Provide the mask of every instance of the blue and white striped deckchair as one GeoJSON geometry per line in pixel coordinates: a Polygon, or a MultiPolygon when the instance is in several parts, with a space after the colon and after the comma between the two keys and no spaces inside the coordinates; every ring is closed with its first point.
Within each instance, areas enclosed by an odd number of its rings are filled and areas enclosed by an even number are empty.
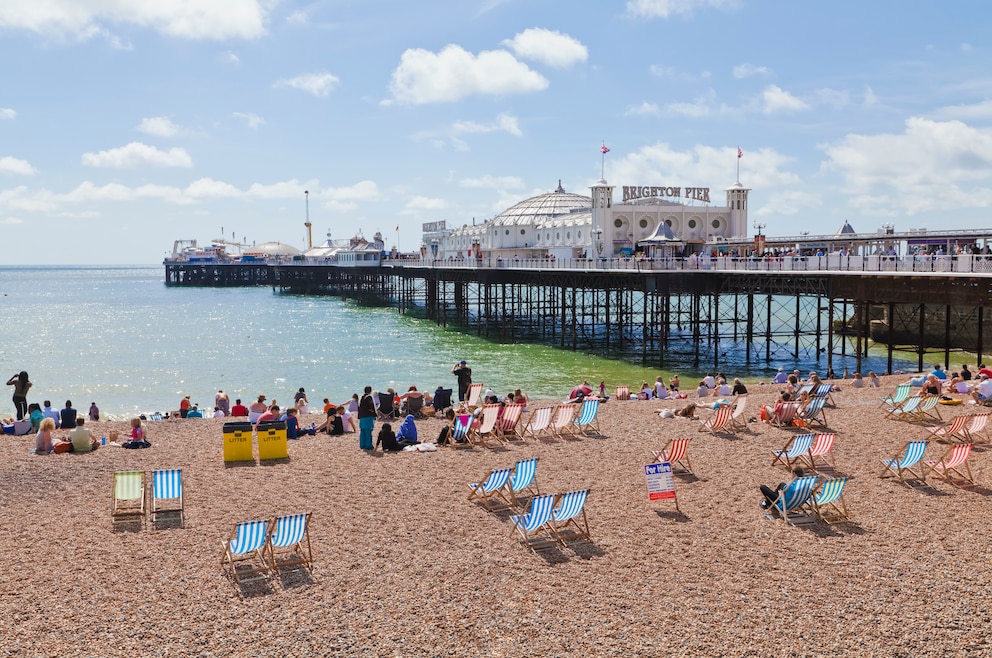
{"type": "Polygon", "coordinates": [[[159,521],[160,515],[174,518],[178,514],[179,523],[184,524],[184,509],[182,485],[181,469],[153,470],[152,505],[152,520],[153,524],[159,521]],[[165,506],[163,501],[174,501],[176,503],[165,506]]]}
{"type": "Polygon", "coordinates": [[[279,569],[304,565],[312,570],[312,553],[308,531],[311,512],[277,517],[269,526],[268,557],[272,572],[277,573],[279,569]]]}
{"type": "Polygon", "coordinates": [[[806,421],[807,427],[814,423],[821,424],[825,429],[827,426],[824,409],[827,398],[814,397],[809,402],[805,408],[801,411],[801,418],[806,421]]]}
{"type": "Polygon", "coordinates": [[[578,540],[591,541],[585,509],[585,504],[589,493],[589,489],[566,492],[558,497],[558,506],[554,510],[552,515],[551,528],[555,536],[562,545],[569,541],[578,540]]]}
{"type": "Polygon", "coordinates": [[[813,392],[812,395],[816,397],[823,398],[832,406],[836,406],[831,396],[832,384],[825,383],[817,386],[813,392]]]}
{"type": "Polygon", "coordinates": [[[514,506],[522,509],[520,498],[523,492],[528,492],[532,497],[540,494],[535,480],[536,478],[536,469],[538,458],[532,458],[518,461],[515,466],[512,474],[508,481],[508,489],[514,506]]]}
{"type": "Polygon", "coordinates": [[[823,481],[811,500],[817,517],[829,524],[850,521],[847,509],[843,499],[843,491],[849,478],[843,477],[828,479],[823,481]]]}
{"type": "Polygon", "coordinates": [[[803,384],[796,392],[795,398],[798,399],[804,393],[811,394],[815,387],[815,384],[803,384]]]}
{"type": "Polygon", "coordinates": [[[814,434],[795,435],[782,450],[777,451],[773,451],[774,458],[771,465],[781,464],[791,471],[797,462],[803,458],[809,450],[814,440],[814,434]]]}
{"type": "Polygon", "coordinates": [[[600,401],[597,397],[584,400],[580,411],[579,418],[574,421],[576,428],[586,434],[591,430],[595,431],[596,435],[600,434],[598,422],[598,409],[600,401]]]}
{"type": "Polygon", "coordinates": [[[799,477],[792,481],[779,495],[773,506],[787,523],[795,524],[794,519],[798,517],[807,518],[808,506],[812,493],[816,486],[818,475],[799,477]]]}
{"type": "Polygon", "coordinates": [[[256,520],[237,524],[233,537],[223,542],[224,552],[222,559],[222,566],[229,569],[229,574],[237,584],[268,578],[269,567],[266,562],[265,550],[268,544],[268,535],[267,530],[270,522],[266,520],[256,520]]]}
{"type": "Polygon", "coordinates": [[[114,473],[114,496],[112,512],[112,523],[115,527],[120,524],[139,522],[144,518],[145,506],[144,473],[140,471],[123,471],[114,473]]]}
{"type": "Polygon", "coordinates": [[[886,418],[899,418],[906,414],[910,415],[914,413],[922,401],[923,399],[920,395],[908,397],[901,405],[886,408],[886,418]]]}
{"type": "Polygon", "coordinates": [[[468,497],[468,501],[479,500],[490,511],[513,507],[513,503],[506,496],[505,489],[511,473],[511,468],[493,469],[482,483],[469,483],[471,491],[468,497]]]}
{"type": "Polygon", "coordinates": [[[475,416],[469,414],[455,416],[449,443],[450,447],[473,447],[470,435],[470,429],[475,416]]]}
{"type": "Polygon", "coordinates": [[[552,494],[535,496],[531,500],[529,512],[525,514],[511,516],[511,521],[513,525],[513,531],[519,534],[523,542],[534,551],[553,548],[558,545],[558,541],[549,527],[553,512],[556,496],[552,494]]]}
{"type": "Polygon", "coordinates": [[[892,459],[885,459],[881,460],[885,468],[879,476],[883,478],[894,477],[905,483],[912,481],[925,482],[926,471],[922,466],[921,461],[927,448],[928,442],[924,440],[911,441],[906,444],[902,457],[898,456],[892,459]],[[916,465],[921,465],[917,471],[912,470],[916,465]]]}

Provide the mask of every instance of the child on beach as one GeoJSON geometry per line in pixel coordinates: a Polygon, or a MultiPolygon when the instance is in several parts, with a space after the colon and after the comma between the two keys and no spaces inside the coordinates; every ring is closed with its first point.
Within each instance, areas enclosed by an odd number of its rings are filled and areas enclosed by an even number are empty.
{"type": "Polygon", "coordinates": [[[51,453],[53,449],[52,432],[55,428],[55,423],[53,419],[49,418],[45,418],[41,422],[36,438],[35,454],[44,455],[51,453]]]}
{"type": "Polygon", "coordinates": [[[868,377],[869,379],[869,387],[878,388],[882,385],[877,375],[873,371],[869,373],[868,377]]]}
{"type": "Polygon", "coordinates": [[[299,424],[297,416],[298,411],[295,407],[290,407],[283,418],[286,423],[287,439],[299,439],[299,424]]]}
{"type": "Polygon", "coordinates": [[[139,417],[131,418],[130,425],[132,427],[130,440],[122,444],[122,447],[129,449],[135,449],[152,447],[146,438],[145,432],[142,426],[142,422],[139,417]]]}

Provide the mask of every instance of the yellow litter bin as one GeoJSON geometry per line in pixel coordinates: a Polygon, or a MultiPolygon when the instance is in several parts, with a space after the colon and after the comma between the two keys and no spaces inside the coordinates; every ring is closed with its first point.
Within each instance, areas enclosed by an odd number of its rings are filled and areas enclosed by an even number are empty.
{"type": "Polygon", "coordinates": [[[252,439],[253,441],[252,424],[248,422],[228,422],[223,424],[224,444],[224,462],[245,461],[254,461],[252,439]]]}
{"type": "Polygon", "coordinates": [[[287,458],[288,454],[286,421],[266,421],[257,424],[257,435],[260,460],[287,458]]]}

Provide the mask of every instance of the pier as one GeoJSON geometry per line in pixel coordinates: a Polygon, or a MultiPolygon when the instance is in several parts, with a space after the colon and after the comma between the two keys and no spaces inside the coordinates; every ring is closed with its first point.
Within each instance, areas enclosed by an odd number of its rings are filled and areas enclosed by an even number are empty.
{"type": "Polygon", "coordinates": [[[795,258],[731,258],[642,260],[600,259],[493,261],[481,259],[443,261],[430,259],[384,260],[378,267],[350,267],[295,261],[264,263],[166,263],[167,286],[267,286],[289,294],[330,294],[382,305],[499,340],[531,340],[575,350],[617,355],[661,368],[679,363],[718,370],[727,351],[739,352],[750,365],[805,359],[858,372],[872,342],[887,344],[889,373],[896,354],[915,355],[919,370],[923,370],[926,350],[943,350],[945,367],[950,365],[952,351],[965,350],[983,355],[987,345],[984,309],[992,303],[992,256],[900,257],[832,256],[795,258]]]}

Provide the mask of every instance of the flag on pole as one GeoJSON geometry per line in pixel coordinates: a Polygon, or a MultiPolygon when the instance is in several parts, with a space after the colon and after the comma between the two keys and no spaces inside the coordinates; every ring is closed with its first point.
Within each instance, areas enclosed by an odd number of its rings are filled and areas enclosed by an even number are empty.
{"type": "Polygon", "coordinates": [[[603,154],[605,154],[609,152],[611,150],[609,148],[605,146],[605,144],[601,146],[601,150],[603,154]]]}
{"type": "Polygon", "coordinates": [[[737,156],[739,159],[742,158],[743,154],[743,152],[739,146],[738,148],[738,154],[737,156]]]}
{"type": "Polygon", "coordinates": [[[395,231],[396,230],[398,232],[400,228],[397,224],[395,231]]]}

